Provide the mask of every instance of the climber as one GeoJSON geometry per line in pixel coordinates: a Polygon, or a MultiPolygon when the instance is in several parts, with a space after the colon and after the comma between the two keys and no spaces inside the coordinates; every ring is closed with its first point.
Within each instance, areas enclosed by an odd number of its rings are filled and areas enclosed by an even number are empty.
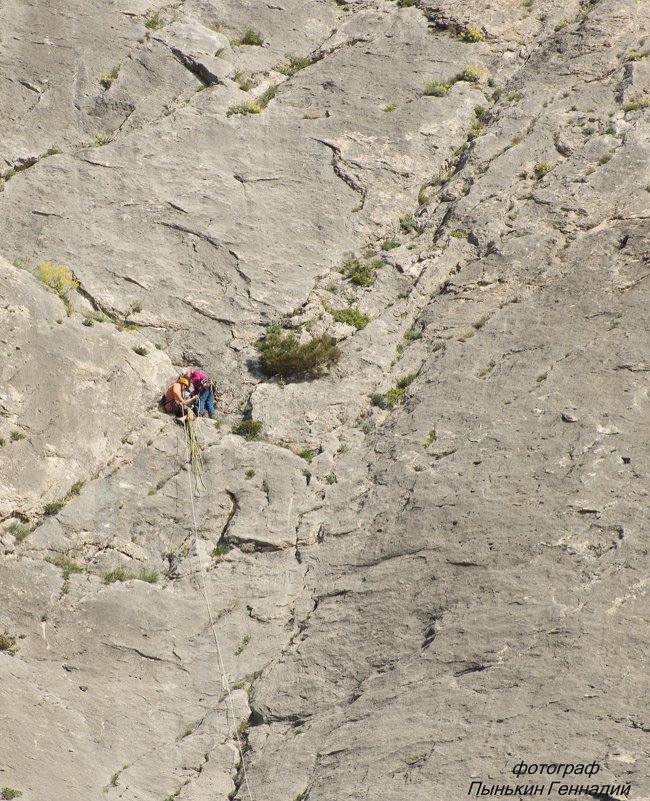
{"type": "Polygon", "coordinates": [[[221,398],[221,393],[216,392],[216,388],[214,382],[210,380],[206,374],[196,370],[191,373],[190,380],[192,384],[194,392],[198,396],[199,400],[198,417],[202,417],[205,410],[211,419],[215,419],[215,399],[221,398]]]}
{"type": "Polygon", "coordinates": [[[180,377],[175,383],[170,386],[163,397],[163,403],[165,412],[169,414],[175,414],[178,420],[182,422],[186,420],[186,409],[197,400],[198,395],[191,396],[185,400],[183,397],[183,392],[189,390],[190,382],[188,378],[180,377]]]}

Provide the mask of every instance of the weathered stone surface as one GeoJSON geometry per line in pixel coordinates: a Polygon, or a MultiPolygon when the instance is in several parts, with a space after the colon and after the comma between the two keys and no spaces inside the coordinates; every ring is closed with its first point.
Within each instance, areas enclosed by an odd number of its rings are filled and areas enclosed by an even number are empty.
{"type": "Polygon", "coordinates": [[[648,411],[649,25],[642,0],[495,2],[298,2],[68,3],[65,8],[6,0],[1,9],[0,315],[1,319],[0,468],[0,786],[20,790],[25,801],[208,799],[450,799],[467,797],[471,782],[549,785],[557,776],[514,777],[516,762],[598,762],[598,787],[631,783],[630,799],[650,797],[647,761],[647,622],[648,411]],[[216,421],[196,421],[203,472],[191,470],[184,429],[156,409],[157,398],[182,364],[196,364],[215,376],[224,392],[216,421]],[[263,377],[254,343],[272,323],[309,337],[331,334],[342,352],[339,363],[319,377],[263,377]],[[68,265],[79,284],[67,305],[32,274],[42,261],[68,265]],[[244,415],[263,424],[257,441],[230,433],[244,415]],[[358,283],[340,270],[351,258],[368,267],[358,283]],[[348,307],[358,310],[357,326],[333,318],[348,307]],[[241,43],[247,29],[264,39],[260,47],[241,43]]]}

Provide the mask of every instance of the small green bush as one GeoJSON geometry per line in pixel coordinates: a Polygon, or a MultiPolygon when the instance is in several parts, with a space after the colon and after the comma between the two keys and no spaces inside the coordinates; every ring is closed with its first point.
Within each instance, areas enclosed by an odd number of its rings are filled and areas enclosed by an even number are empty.
{"type": "Polygon", "coordinates": [[[149,30],[158,30],[163,28],[168,24],[168,20],[164,19],[158,12],[152,13],[150,12],[147,16],[145,23],[145,27],[149,30]]]}
{"type": "Polygon", "coordinates": [[[470,27],[463,31],[459,34],[459,38],[464,42],[469,43],[475,43],[482,42],[486,39],[484,35],[478,28],[470,27]]]}
{"type": "Polygon", "coordinates": [[[0,632],[0,652],[4,652],[13,655],[17,652],[16,640],[15,636],[11,635],[7,629],[5,629],[4,633],[0,632]]]}
{"type": "Polygon", "coordinates": [[[154,569],[149,569],[142,567],[136,577],[138,580],[143,581],[149,583],[156,583],[159,578],[159,573],[154,569]]]}
{"type": "Polygon", "coordinates": [[[247,29],[241,37],[237,40],[236,45],[254,46],[263,46],[264,42],[264,38],[260,34],[256,32],[251,29],[247,29]]]}
{"type": "Polygon", "coordinates": [[[133,350],[136,354],[141,356],[144,357],[148,356],[148,350],[142,346],[135,346],[134,345],[133,350]]]}
{"type": "Polygon", "coordinates": [[[401,243],[395,240],[390,239],[382,241],[381,248],[384,251],[388,251],[400,247],[401,243]]]}
{"type": "Polygon", "coordinates": [[[116,582],[123,582],[131,580],[136,577],[132,573],[123,568],[117,568],[107,572],[103,575],[103,580],[106,585],[116,582]]]}
{"type": "Polygon", "coordinates": [[[231,428],[232,433],[243,437],[248,441],[252,441],[257,439],[262,429],[262,422],[257,420],[245,419],[231,428]]]}
{"type": "Polygon", "coordinates": [[[433,81],[428,81],[423,92],[424,96],[443,97],[449,95],[453,83],[448,83],[433,81]]]}
{"type": "Polygon", "coordinates": [[[346,308],[348,309],[340,310],[328,309],[328,311],[336,322],[338,322],[354,326],[358,330],[363,330],[367,325],[369,321],[369,317],[353,307],[346,308]]]}
{"type": "Polygon", "coordinates": [[[373,262],[362,263],[357,259],[350,257],[346,262],[340,272],[354,284],[358,286],[368,287],[373,285],[376,277],[375,273],[378,266],[383,266],[383,262],[377,260],[373,262]]]}
{"type": "Polygon", "coordinates": [[[237,648],[234,653],[237,657],[242,653],[250,641],[251,639],[251,635],[247,633],[244,636],[241,644],[237,648]]]}
{"type": "Polygon", "coordinates": [[[401,8],[404,7],[411,7],[416,5],[416,0],[397,0],[397,6],[401,8]]]}
{"type": "Polygon", "coordinates": [[[456,229],[452,231],[451,230],[450,235],[451,237],[459,239],[463,239],[467,238],[468,234],[460,229],[456,229]]]}
{"type": "Polygon", "coordinates": [[[42,283],[56,292],[63,302],[67,311],[69,317],[72,312],[71,303],[69,293],[78,287],[79,283],[75,280],[70,270],[67,266],[59,266],[55,265],[50,262],[41,262],[35,272],[35,276],[42,283]]]}
{"type": "Polygon", "coordinates": [[[25,439],[26,435],[24,433],[17,430],[13,430],[10,435],[11,441],[18,441],[24,439],[25,439]]]}
{"type": "Polygon", "coordinates": [[[626,103],[623,107],[624,112],[643,110],[650,108],[650,98],[633,98],[630,102],[626,103]]]}
{"type": "Polygon", "coordinates": [[[48,149],[44,155],[44,157],[48,157],[60,154],[63,152],[56,146],[53,146],[48,149]]]}
{"type": "Polygon", "coordinates": [[[261,113],[263,111],[263,107],[260,103],[251,101],[243,104],[240,104],[229,107],[226,113],[227,118],[234,115],[248,115],[261,113]]]}
{"type": "Polygon", "coordinates": [[[371,404],[383,409],[393,409],[402,403],[404,399],[406,388],[416,379],[416,374],[414,373],[406,376],[399,380],[396,386],[385,393],[376,393],[371,396],[371,404]]]}
{"type": "Polygon", "coordinates": [[[7,527],[6,531],[14,536],[16,544],[20,543],[30,534],[32,530],[30,528],[15,521],[7,527]]]}
{"type": "Polygon", "coordinates": [[[404,338],[408,341],[414,341],[418,340],[422,338],[422,331],[415,329],[410,329],[404,332],[404,338]]]}
{"type": "Polygon", "coordinates": [[[536,165],[534,169],[534,175],[537,180],[539,180],[553,170],[554,166],[552,163],[546,162],[541,162],[536,165]]]}
{"type": "Polygon", "coordinates": [[[110,137],[105,134],[98,134],[95,138],[91,146],[95,147],[99,147],[104,146],[110,143],[110,137]]]}
{"type": "Polygon", "coordinates": [[[112,83],[118,78],[119,68],[115,67],[108,73],[104,74],[100,76],[99,81],[102,87],[107,90],[111,87],[112,83]]]}
{"type": "Polygon", "coordinates": [[[248,468],[245,473],[245,477],[246,479],[250,479],[255,476],[256,472],[256,470],[252,468],[248,468]]]}
{"type": "Polygon", "coordinates": [[[21,796],[22,792],[16,789],[8,787],[4,787],[0,793],[0,797],[6,800],[15,799],[21,796]]]}
{"type": "Polygon", "coordinates": [[[300,343],[297,336],[293,333],[282,331],[278,329],[270,329],[263,338],[256,343],[256,347],[260,354],[260,367],[263,373],[268,376],[280,376],[287,377],[321,373],[323,369],[337,363],[340,359],[341,354],[333,339],[329,336],[324,334],[305,343],[300,343]]]}
{"type": "Polygon", "coordinates": [[[230,550],[230,547],[226,545],[217,545],[212,549],[211,555],[216,558],[222,558],[228,554],[230,550]]]}
{"type": "Polygon", "coordinates": [[[481,78],[481,74],[480,70],[471,67],[467,67],[456,76],[456,81],[461,82],[478,83],[481,78]]]}
{"type": "Polygon", "coordinates": [[[257,84],[253,76],[249,73],[241,72],[235,73],[235,75],[233,80],[237,83],[242,91],[248,92],[257,85],[257,84]]]}
{"type": "Polygon", "coordinates": [[[300,454],[301,457],[310,463],[317,454],[317,452],[312,449],[304,449],[300,454]]]}
{"type": "Polygon", "coordinates": [[[297,56],[292,53],[287,53],[285,57],[289,60],[286,64],[281,64],[275,67],[276,71],[290,77],[294,75],[301,70],[307,68],[311,63],[309,58],[297,56]]]}
{"type": "Polygon", "coordinates": [[[430,447],[437,438],[437,435],[436,430],[434,427],[429,433],[424,443],[424,447],[426,448],[430,447]]]}
{"type": "Polygon", "coordinates": [[[45,516],[54,516],[58,514],[61,510],[65,504],[61,501],[56,501],[45,504],[44,511],[45,516]]]}
{"type": "Polygon", "coordinates": [[[49,556],[45,557],[45,561],[58,567],[62,570],[64,580],[68,580],[71,574],[84,573],[84,568],[72,559],[66,556],[58,555],[53,557],[49,556]]]}
{"type": "Polygon", "coordinates": [[[410,215],[405,215],[400,218],[399,222],[401,229],[406,233],[418,232],[418,227],[416,222],[414,218],[410,215]]]}
{"type": "Polygon", "coordinates": [[[1,437],[0,438],[0,447],[4,447],[6,444],[6,439],[1,437]]]}

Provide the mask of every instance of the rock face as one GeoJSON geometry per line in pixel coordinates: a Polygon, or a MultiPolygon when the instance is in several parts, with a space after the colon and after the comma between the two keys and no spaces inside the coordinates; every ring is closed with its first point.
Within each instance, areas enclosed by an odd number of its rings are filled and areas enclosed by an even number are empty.
{"type": "Polygon", "coordinates": [[[249,801],[451,799],[492,794],[530,795],[650,799],[647,554],[649,408],[650,18],[642,0],[493,0],[241,3],[41,2],[6,0],[0,7],[1,127],[0,366],[0,792],[29,801],[245,799],[249,801]],[[335,337],[342,359],[324,374],[299,380],[263,376],[254,344],[274,324],[306,340],[323,334],[335,337]],[[197,420],[198,455],[192,468],[184,429],[158,410],[157,398],[185,363],[216,376],[223,393],[217,422],[197,420]],[[231,434],[243,417],[263,423],[257,440],[231,434]],[[599,766],[558,774],[536,765],[599,766]],[[522,760],[536,771],[513,775],[522,760]]]}

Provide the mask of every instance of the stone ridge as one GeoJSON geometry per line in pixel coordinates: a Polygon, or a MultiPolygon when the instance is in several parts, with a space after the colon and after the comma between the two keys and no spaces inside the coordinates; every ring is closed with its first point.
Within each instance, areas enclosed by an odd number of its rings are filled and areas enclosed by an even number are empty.
{"type": "Polygon", "coordinates": [[[650,798],[647,758],[647,672],[648,348],[650,173],[650,24],[643,0],[448,0],[367,0],[241,4],[208,0],[33,3],[5,0],[0,6],[0,132],[0,315],[5,358],[0,363],[0,794],[30,801],[147,801],[237,799],[248,801],[441,800],[496,793],[525,798],[533,785],[551,798],[577,795],[560,784],[585,786],[593,798],[650,798]],[[215,376],[224,391],[217,423],[197,421],[205,489],[196,492],[183,430],[159,411],[156,401],[179,367],[191,362],[215,376]],[[263,376],[255,343],[272,324],[300,338],[334,337],[342,359],[322,375],[295,380],[263,376]],[[600,766],[597,775],[515,775],[520,762],[600,766]],[[262,422],[260,437],[247,441],[231,431],[244,416],[262,422]]]}

